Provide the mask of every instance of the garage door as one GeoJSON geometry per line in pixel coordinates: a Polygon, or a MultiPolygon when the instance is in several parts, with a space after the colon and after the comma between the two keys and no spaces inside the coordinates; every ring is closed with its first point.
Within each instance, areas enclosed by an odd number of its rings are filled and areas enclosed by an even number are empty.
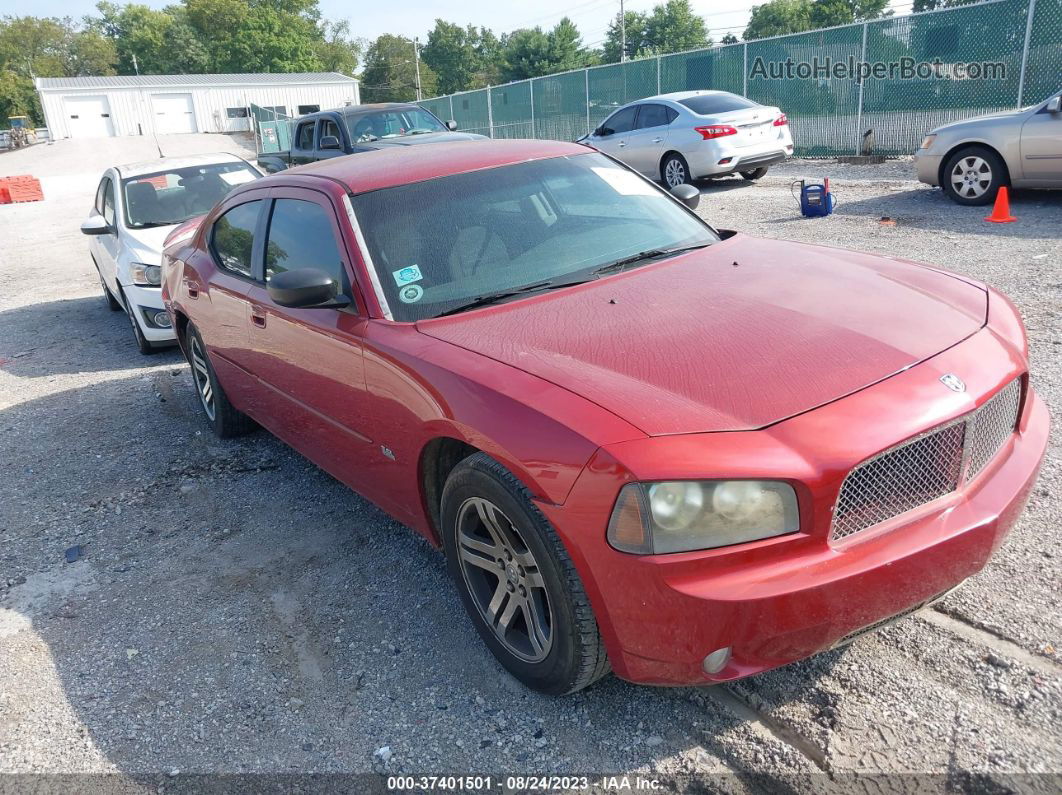
{"type": "Polygon", "coordinates": [[[156,132],[161,134],[182,133],[195,133],[197,130],[193,105],[191,94],[181,93],[171,94],[153,94],[151,98],[152,105],[155,115],[155,126],[156,132]]]}
{"type": "Polygon", "coordinates": [[[73,138],[90,137],[109,137],[114,135],[114,129],[110,116],[109,104],[106,95],[92,95],[88,96],[67,96],[62,99],[67,120],[68,135],[73,138]]]}

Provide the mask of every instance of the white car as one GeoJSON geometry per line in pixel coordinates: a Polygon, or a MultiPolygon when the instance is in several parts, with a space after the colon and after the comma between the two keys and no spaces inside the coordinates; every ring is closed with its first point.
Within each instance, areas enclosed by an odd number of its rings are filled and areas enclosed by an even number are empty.
{"type": "Polygon", "coordinates": [[[769,167],[792,156],[793,142],[786,115],[777,107],[761,105],[747,98],[724,91],[685,91],[652,96],[620,107],[590,134],[579,141],[615,158],[648,177],[672,187],[698,179],[721,176],[737,172],[749,180],[760,179],[769,167]]]}
{"type": "Polygon", "coordinates": [[[100,182],[90,216],[81,226],[81,231],[90,237],[90,253],[99,275],[106,302],[112,311],[126,310],[140,352],[146,354],[177,343],[161,297],[161,254],[166,237],[180,223],[208,212],[235,186],[258,178],[262,173],[237,155],[216,153],[183,157],[165,158],[107,169],[100,182]]]}

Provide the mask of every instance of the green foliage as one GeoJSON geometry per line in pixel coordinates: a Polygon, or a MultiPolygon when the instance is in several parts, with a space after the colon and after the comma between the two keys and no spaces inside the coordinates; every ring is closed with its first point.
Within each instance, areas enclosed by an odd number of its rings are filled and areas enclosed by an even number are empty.
{"type": "MultiPolygon", "coordinates": [[[[628,59],[656,54],[664,54],[711,46],[712,41],[708,34],[704,19],[693,11],[687,0],[669,0],[655,6],[650,13],[629,12],[624,13],[626,41],[626,55],[628,59]]],[[[606,64],[621,61],[622,40],[621,19],[618,13],[608,29],[603,50],[603,60],[606,64]]]]}
{"type": "Polygon", "coordinates": [[[577,28],[569,18],[565,17],[550,32],[545,32],[539,27],[518,30],[508,35],[502,43],[500,72],[503,81],[519,80],[579,68],[588,64],[590,60],[589,54],[582,45],[582,40],[577,28]]]}
{"type": "Polygon", "coordinates": [[[739,43],[738,37],[732,33],[726,33],[721,40],[721,44],[726,45],[736,44],[739,43]]]}
{"type": "Polygon", "coordinates": [[[467,90],[472,87],[480,67],[477,48],[480,43],[480,34],[474,26],[470,25],[464,28],[459,25],[436,18],[435,27],[429,32],[426,45],[422,49],[422,59],[438,76],[438,89],[440,93],[447,94],[467,90]]]}
{"type": "MultiPolygon", "coordinates": [[[[368,48],[362,79],[361,94],[364,102],[382,102],[411,101],[416,100],[416,66],[413,40],[403,37],[386,34],[376,39],[368,48]]],[[[420,65],[420,77],[423,97],[432,97],[438,93],[438,78],[430,66],[422,61],[420,65]]]]}
{"type": "Polygon", "coordinates": [[[0,21],[0,126],[6,127],[7,116],[28,114],[36,125],[44,122],[33,81],[34,77],[56,77],[95,74],[114,74],[116,54],[113,44],[96,31],[76,25],[71,19],[25,17],[3,17],[0,21]]]}
{"type": "Polygon", "coordinates": [[[770,0],[770,2],[752,8],[750,19],[743,36],[747,40],[800,32],[890,16],[892,12],[888,10],[889,0],[770,0]]]}

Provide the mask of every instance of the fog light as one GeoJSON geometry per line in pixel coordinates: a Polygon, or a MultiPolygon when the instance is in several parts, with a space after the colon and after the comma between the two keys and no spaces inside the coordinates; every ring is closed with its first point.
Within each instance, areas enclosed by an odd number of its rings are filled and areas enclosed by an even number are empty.
{"type": "Polygon", "coordinates": [[[731,651],[731,647],[725,647],[716,650],[706,656],[703,661],[702,667],[706,674],[716,674],[726,666],[730,659],[731,651]]]}
{"type": "Polygon", "coordinates": [[[170,317],[166,311],[158,311],[153,315],[152,319],[155,325],[161,328],[170,328],[171,324],[170,317]]]}

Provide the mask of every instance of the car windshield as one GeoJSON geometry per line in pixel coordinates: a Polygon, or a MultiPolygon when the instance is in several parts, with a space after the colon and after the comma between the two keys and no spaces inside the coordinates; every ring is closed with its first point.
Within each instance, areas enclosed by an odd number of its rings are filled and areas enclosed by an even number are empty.
{"type": "Polygon", "coordinates": [[[347,120],[352,140],[356,142],[366,142],[403,136],[446,131],[446,127],[431,113],[417,108],[391,110],[354,116],[347,120]]]}
{"type": "Polygon", "coordinates": [[[698,95],[679,100],[680,104],[684,105],[696,113],[702,115],[712,115],[750,108],[759,107],[758,103],[743,97],[726,92],[711,94],[698,95]]]}
{"type": "Polygon", "coordinates": [[[382,289],[396,321],[414,321],[462,310],[480,304],[512,297],[503,294],[522,290],[521,295],[600,277],[613,269],[629,269],[689,247],[707,246],[719,239],[708,226],[655,185],[597,152],[497,167],[364,193],[351,198],[382,289]]]}
{"type": "Polygon", "coordinates": [[[257,178],[260,174],[244,162],[227,162],[163,170],[122,180],[126,226],[134,229],[173,225],[210,211],[233,187],[257,178]]]}

